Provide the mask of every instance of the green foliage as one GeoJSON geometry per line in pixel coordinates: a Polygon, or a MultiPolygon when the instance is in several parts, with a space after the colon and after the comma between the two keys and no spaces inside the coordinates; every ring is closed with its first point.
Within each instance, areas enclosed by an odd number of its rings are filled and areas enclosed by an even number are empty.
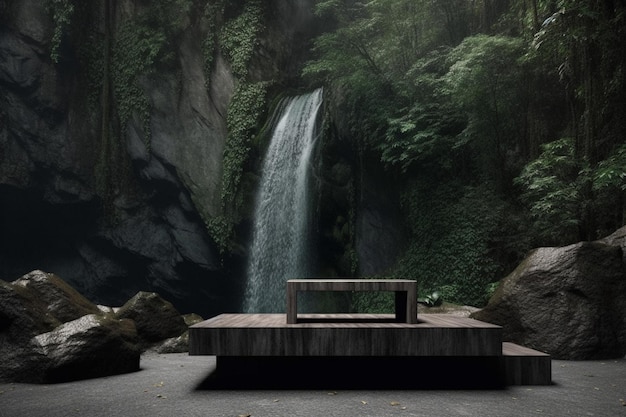
{"type": "Polygon", "coordinates": [[[222,256],[232,249],[232,244],[233,224],[225,216],[216,216],[207,221],[207,228],[211,237],[212,237],[218,248],[222,256]]]}
{"type": "Polygon", "coordinates": [[[418,300],[419,303],[424,305],[428,307],[434,307],[439,306],[443,303],[443,299],[438,291],[436,291],[431,294],[426,295],[426,297],[419,299],[418,300]]]}
{"type": "Polygon", "coordinates": [[[208,23],[208,29],[207,34],[202,43],[202,48],[204,63],[205,85],[208,89],[210,82],[210,77],[213,65],[214,56],[217,48],[218,42],[219,20],[224,14],[225,5],[223,0],[218,0],[216,1],[210,1],[206,3],[204,11],[204,18],[208,23]]]}
{"type": "Polygon", "coordinates": [[[352,311],[360,313],[383,314],[389,314],[394,312],[395,299],[393,293],[389,292],[382,292],[377,291],[373,292],[356,292],[352,294],[351,301],[351,307],[352,311]]]}
{"type": "Polygon", "coordinates": [[[153,67],[166,40],[165,35],[131,21],[123,24],[118,33],[113,51],[112,68],[112,76],[114,92],[117,104],[118,113],[122,126],[125,126],[135,112],[139,112],[143,125],[146,143],[149,144],[150,130],[149,124],[151,111],[148,100],[139,84],[139,77],[148,74],[153,67]]]}
{"type": "Polygon", "coordinates": [[[224,151],[223,167],[222,200],[226,208],[236,211],[238,205],[235,200],[240,184],[244,166],[248,158],[255,132],[259,129],[266,105],[266,94],[269,83],[265,82],[257,83],[240,83],[235,92],[228,110],[227,123],[229,133],[224,151]]]}
{"type": "Polygon", "coordinates": [[[621,144],[604,160],[600,162],[594,174],[593,185],[594,183],[594,189],[598,191],[609,190],[617,193],[626,191],[626,144],[621,144]]]}
{"type": "MultiPolygon", "coordinates": [[[[574,138],[567,137],[542,145],[543,151],[539,157],[527,164],[515,182],[523,188],[522,200],[528,205],[533,219],[533,234],[549,244],[569,243],[581,239],[581,230],[588,220],[589,212],[611,224],[619,224],[623,221],[621,212],[610,208],[616,206],[621,207],[621,200],[626,187],[626,145],[620,145],[609,156],[594,167],[584,160],[576,156],[574,138]]],[[[615,227],[606,227],[602,222],[595,225],[598,235],[611,233],[615,227]]]]}
{"type": "Polygon", "coordinates": [[[457,303],[481,306],[487,301],[487,291],[489,283],[496,280],[503,267],[493,255],[494,250],[493,243],[502,233],[506,233],[505,210],[506,206],[487,186],[463,187],[452,184],[441,184],[435,188],[432,183],[414,184],[406,193],[403,199],[403,204],[409,223],[411,237],[408,249],[402,256],[393,275],[399,277],[411,277],[418,280],[420,291],[429,294],[439,290],[442,298],[457,303]]]}
{"type": "Polygon", "coordinates": [[[224,215],[211,220],[208,225],[209,231],[223,253],[229,250],[232,242],[233,228],[237,215],[243,204],[243,196],[240,191],[245,165],[248,159],[256,133],[261,130],[262,119],[267,108],[266,95],[270,82],[249,82],[247,78],[249,62],[258,44],[258,37],[263,29],[263,2],[256,0],[243,2],[241,11],[233,18],[228,20],[219,28],[220,18],[225,12],[227,3],[220,0],[205,5],[204,16],[208,20],[209,32],[203,42],[204,69],[207,82],[210,78],[215,51],[218,44],[226,57],[230,62],[233,74],[240,79],[233,97],[229,105],[227,119],[228,136],[225,145],[223,156],[222,190],[221,196],[224,215]]]}
{"type": "Polygon", "coordinates": [[[51,13],[54,24],[54,28],[51,42],[50,57],[54,63],[58,63],[60,56],[60,48],[63,37],[67,29],[71,26],[71,22],[75,7],[72,0],[46,0],[46,8],[51,13]]]}
{"type": "Polygon", "coordinates": [[[467,112],[469,119],[464,131],[457,135],[455,147],[468,147],[473,151],[482,175],[491,178],[506,181],[506,152],[521,140],[519,127],[523,125],[522,97],[525,92],[519,85],[522,78],[521,63],[525,50],[521,39],[499,36],[475,35],[467,38],[449,53],[448,60],[453,63],[444,78],[445,88],[450,101],[461,111],[467,112]]]}
{"type": "Polygon", "coordinates": [[[182,24],[191,4],[191,0],[177,0],[173,2],[162,0],[151,3],[150,8],[135,18],[124,22],[117,33],[112,56],[112,79],[113,89],[117,104],[118,115],[123,129],[132,116],[137,112],[143,124],[144,138],[149,149],[150,143],[150,117],[151,109],[147,98],[140,85],[140,78],[153,75],[158,64],[169,64],[173,59],[172,41],[182,28],[182,24]]]}
{"type": "Polygon", "coordinates": [[[259,0],[250,0],[245,2],[242,13],[225,24],[220,34],[220,44],[224,53],[231,63],[233,74],[241,79],[245,79],[247,75],[249,62],[258,43],[258,35],[263,29],[263,3],[259,0]]]}
{"type": "Polygon", "coordinates": [[[566,235],[571,242],[578,237],[578,229],[581,219],[582,202],[581,179],[584,175],[574,153],[574,139],[569,137],[542,145],[543,152],[538,158],[527,165],[515,180],[517,184],[523,187],[522,199],[529,204],[531,214],[534,220],[535,232],[544,239],[550,242],[560,241],[566,235]]]}

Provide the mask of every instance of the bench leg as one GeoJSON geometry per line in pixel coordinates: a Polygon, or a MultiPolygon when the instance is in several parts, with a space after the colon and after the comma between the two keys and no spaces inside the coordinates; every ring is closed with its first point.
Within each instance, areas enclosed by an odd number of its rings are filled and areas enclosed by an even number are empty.
{"type": "Polygon", "coordinates": [[[407,291],[395,291],[395,316],[396,322],[403,323],[408,323],[407,310],[407,291]]]}
{"type": "Polygon", "coordinates": [[[416,291],[395,291],[395,318],[397,322],[413,324],[417,324],[417,296],[416,291]]]}
{"type": "Polygon", "coordinates": [[[287,284],[287,299],[286,308],[287,324],[297,324],[297,291],[293,289],[293,287],[287,284]]]}
{"type": "Polygon", "coordinates": [[[407,307],[406,314],[406,318],[407,318],[406,322],[411,324],[415,324],[418,322],[417,317],[418,312],[417,311],[417,287],[416,284],[412,290],[406,292],[407,307]]]}

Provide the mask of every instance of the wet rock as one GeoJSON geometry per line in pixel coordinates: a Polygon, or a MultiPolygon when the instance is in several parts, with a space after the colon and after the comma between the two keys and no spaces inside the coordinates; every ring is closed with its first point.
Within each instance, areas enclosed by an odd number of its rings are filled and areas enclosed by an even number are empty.
{"type": "Polygon", "coordinates": [[[52,331],[38,335],[33,339],[45,357],[46,368],[44,382],[59,382],[98,377],[131,372],[139,370],[140,354],[138,339],[134,324],[131,320],[118,320],[108,315],[89,314],[75,320],[63,324],[52,331]]]}

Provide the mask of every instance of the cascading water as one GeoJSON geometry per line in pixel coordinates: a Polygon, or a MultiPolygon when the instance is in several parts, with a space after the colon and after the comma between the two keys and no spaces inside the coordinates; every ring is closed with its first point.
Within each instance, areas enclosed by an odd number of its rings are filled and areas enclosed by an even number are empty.
{"type": "Polygon", "coordinates": [[[317,114],[322,102],[322,88],[311,93],[289,99],[276,126],[263,164],[261,182],[256,209],[247,285],[244,302],[244,310],[250,313],[281,312],[285,311],[285,294],[286,280],[291,278],[306,277],[309,271],[309,247],[310,202],[309,179],[311,172],[310,161],[316,137],[317,114]]]}

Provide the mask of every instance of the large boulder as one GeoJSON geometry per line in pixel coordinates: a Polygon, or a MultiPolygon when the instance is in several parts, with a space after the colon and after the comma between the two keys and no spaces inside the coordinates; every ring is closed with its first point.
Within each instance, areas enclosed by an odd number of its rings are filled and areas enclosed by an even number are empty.
{"type": "Polygon", "coordinates": [[[138,370],[141,352],[148,346],[160,345],[158,352],[182,352],[188,350],[187,320],[190,324],[202,319],[196,315],[180,316],[170,303],[154,293],[139,293],[120,310],[93,304],[56,275],[38,271],[34,271],[10,283],[0,280],[0,365],[0,381],[38,383],[67,381],[130,372],[138,370]]]}
{"type": "Polygon", "coordinates": [[[626,279],[621,247],[600,242],[585,242],[563,247],[549,247],[536,249],[508,276],[504,279],[484,310],[472,314],[473,318],[503,326],[506,340],[547,352],[557,359],[595,359],[622,358],[626,353],[626,279]]]}
{"type": "Polygon", "coordinates": [[[40,270],[35,270],[14,281],[12,285],[26,288],[31,295],[41,304],[46,306],[47,311],[54,317],[61,322],[67,322],[81,317],[88,314],[100,313],[98,307],[84,297],[77,291],[63,280],[54,274],[44,272],[40,270]]]}
{"type": "Polygon", "coordinates": [[[114,319],[112,315],[103,313],[58,276],[36,270],[10,283],[0,280],[0,374],[0,381],[30,382],[37,383],[73,380],[133,371],[138,369],[140,353],[136,331],[131,321],[114,319]]]}
{"type": "Polygon", "coordinates": [[[49,312],[47,306],[35,297],[27,288],[0,280],[0,342],[6,337],[8,341],[17,342],[30,339],[34,335],[51,330],[62,323],[49,312]]]}
{"type": "Polygon", "coordinates": [[[48,313],[46,308],[39,303],[27,290],[19,286],[14,287],[10,283],[0,280],[0,358],[0,381],[31,382],[40,382],[45,359],[40,351],[31,343],[31,338],[37,334],[49,331],[60,324],[57,320],[48,313]]]}
{"type": "Polygon", "coordinates": [[[35,336],[35,343],[45,356],[45,363],[44,382],[59,382],[139,371],[140,352],[137,335],[134,324],[131,320],[118,320],[109,315],[90,314],[63,324],[52,331],[35,336]]]}
{"type": "MultiPolygon", "coordinates": [[[[149,350],[153,352],[161,354],[174,353],[185,353],[189,351],[189,332],[188,330],[178,337],[172,337],[167,339],[152,346],[149,350]]],[[[204,320],[202,317],[194,313],[183,315],[183,319],[186,326],[191,326],[204,320]]]]}
{"type": "Polygon", "coordinates": [[[166,301],[156,293],[152,292],[139,292],[125,304],[120,309],[116,314],[116,318],[121,319],[130,319],[135,322],[137,330],[141,343],[144,348],[149,346],[162,340],[179,336],[187,330],[187,326],[183,318],[170,302],[166,301]]]}

